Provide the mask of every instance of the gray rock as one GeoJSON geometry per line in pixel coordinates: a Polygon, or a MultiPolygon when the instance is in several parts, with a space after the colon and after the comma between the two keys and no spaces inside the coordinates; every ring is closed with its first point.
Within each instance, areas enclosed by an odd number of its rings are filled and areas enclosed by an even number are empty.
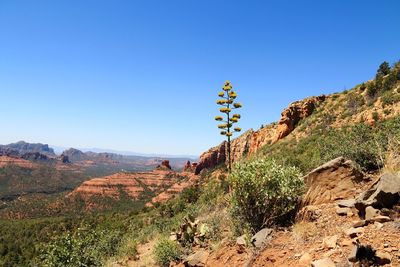
{"type": "Polygon", "coordinates": [[[400,201],[400,176],[395,175],[391,174],[384,174],[366,191],[359,196],[356,200],[355,207],[359,210],[361,215],[365,215],[365,210],[367,206],[372,206],[376,208],[390,208],[394,205],[400,201]]]}
{"type": "Polygon", "coordinates": [[[335,248],[337,243],[338,237],[337,235],[329,237],[328,237],[323,240],[323,243],[325,247],[330,249],[335,248]]]}
{"type": "Polygon", "coordinates": [[[387,216],[384,216],[381,215],[377,216],[371,219],[372,222],[376,222],[383,223],[391,221],[391,218],[387,216]]]}
{"type": "Polygon", "coordinates": [[[376,256],[377,263],[381,265],[390,264],[391,262],[391,255],[389,253],[381,251],[377,251],[375,256],[376,256]]]}
{"type": "Polygon", "coordinates": [[[380,215],[379,210],[376,209],[371,206],[369,206],[365,208],[365,218],[366,220],[370,220],[375,217],[379,215],[380,215]]]}
{"type": "Polygon", "coordinates": [[[363,228],[349,228],[351,229],[347,229],[345,232],[346,235],[351,237],[352,238],[359,236],[357,235],[364,232],[363,228]]]}
{"type": "Polygon", "coordinates": [[[312,267],[336,267],[333,261],[329,258],[325,258],[320,260],[315,261],[314,260],[311,264],[312,267]]]}
{"type": "Polygon", "coordinates": [[[366,226],[367,224],[368,226],[368,221],[364,220],[361,220],[357,222],[353,225],[353,228],[357,228],[366,226]]]}
{"type": "Polygon", "coordinates": [[[344,208],[350,208],[354,207],[356,200],[354,199],[348,199],[344,200],[339,200],[335,202],[337,203],[339,207],[344,208]]]}
{"type": "Polygon", "coordinates": [[[202,250],[200,250],[195,253],[190,255],[184,260],[185,266],[194,267],[202,267],[206,265],[206,262],[209,255],[209,252],[202,250]]]}
{"type": "Polygon", "coordinates": [[[348,213],[351,213],[351,209],[349,208],[338,208],[337,210],[336,208],[336,213],[341,216],[347,216],[348,213]]]}
{"type": "Polygon", "coordinates": [[[247,235],[243,235],[239,237],[238,237],[236,241],[236,244],[240,246],[246,246],[246,242],[245,237],[247,235]]]}
{"type": "Polygon", "coordinates": [[[271,239],[270,236],[273,230],[269,228],[264,228],[255,234],[251,239],[251,244],[252,244],[257,248],[259,249],[265,247],[265,246],[269,241],[271,239]]]}

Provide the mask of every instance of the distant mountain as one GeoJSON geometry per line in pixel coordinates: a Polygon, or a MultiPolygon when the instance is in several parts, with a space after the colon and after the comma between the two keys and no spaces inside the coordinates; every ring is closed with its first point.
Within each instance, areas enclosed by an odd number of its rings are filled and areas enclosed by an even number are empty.
{"type": "Polygon", "coordinates": [[[50,145],[46,144],[36,143],[28,143],[23,141],[19,141],[19,142],[6,145],[0,145],[0,150],[4,150],[15,151],[22,155],[24,154],[31,153],[38,153],[51,157],[56,157],[56,154],[55,154],[53,149],[48,146],[50,145]]]}
{"type": "MultiPolygon", "coordinates": [[[[85,153],[89,152],[100,153],[108,153],[121,155],[126,156],[133,156],[148,157],[155,158],[153,157],[162,158],[189,158],[193,160],[199,159],[199,155],[172,155],[168,154],[146,153],[142,153],[130,151],[115,150],[111,149],[101,148],[82,148],[78,147],[75,149],[77,149],[85,153]]],[[[69,149],[68,147],[56,146],[50,145],[54,150],[56,154],[62,154],[64,151],[69,149]]]]}

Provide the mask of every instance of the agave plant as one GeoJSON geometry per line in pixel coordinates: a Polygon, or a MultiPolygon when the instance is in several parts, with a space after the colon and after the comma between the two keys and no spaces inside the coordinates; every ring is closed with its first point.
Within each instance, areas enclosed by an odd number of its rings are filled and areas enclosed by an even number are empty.
{"type": "Polygon", "coordinates": [[[239,122],[240,118],[241,118],[240,114],[233,114],[231,117],[231,113],[234,109],[238,109],[242,107],[241,103],[234,102],[237,96],[236,92],[232,90],[233,87],[229,81],[226,81],[222,89],[223,91],[219,92],[218,95],[221,99],[217,99],[217,104],[222,106],[219,111],[227,117],[225,121],[222,116],[216,116],[215,120],[224,123],[218,125],[218,128],[222,130],[220,134],[227,137],[228,147],[227,151],[228,157],[228,170],[231,171],[231,138],[234,133],[242,131],[240,127],[233,127],[234,124],[239,122]]]}

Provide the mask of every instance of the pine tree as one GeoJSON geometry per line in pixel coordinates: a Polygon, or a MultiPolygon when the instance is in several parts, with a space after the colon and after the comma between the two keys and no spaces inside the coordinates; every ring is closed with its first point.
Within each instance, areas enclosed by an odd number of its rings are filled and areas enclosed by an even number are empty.
{"type": "Polygon", "coordinates": [[[224,121],[223,116],[216,116],[215,120],[222,122],[224,124],[219,124],[218,127],[221,131],[220,134],[227,137],[227,142],[228,148],[227,146],[228,162],[228,170],[231,171],[231,138],[235,132],[241,132],[241,128],[237,127],[233,127],[240,119],[242,115],[234,113],[236,114],[230,115],[233,110],[241,108],[243,106],[239,103],[234,101],[237,96],[236,92],[232,90],[233,87],[229,81],[226,81],[223,87],[222,86],[223,91],[222,91],[217,95],[221,98],[217,100],[217,104],[221,106],[220,112],[225,114],[226,118],[224,121]]]}

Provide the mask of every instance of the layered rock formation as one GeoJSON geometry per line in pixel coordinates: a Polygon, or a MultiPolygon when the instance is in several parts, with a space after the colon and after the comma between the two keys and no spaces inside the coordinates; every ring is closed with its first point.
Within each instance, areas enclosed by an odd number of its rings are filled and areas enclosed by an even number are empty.
{"type": "MultiPolygon", "coordinates": [[[[282,113],[280,121],[276,124],[269,125],[257,131],[251,129],[241,135],[232,141],[231,145],[232,161],[236,161],[242,158],[253,154],[264,145],[276,142],[290,134],[295,128],[299,121],[311,115],[320,102],[325,101],[325,97],[323,94],[322,96],[307,98],[301,101],[297,101],[289,105],[282,113]]],[[[226,162],[227,158],[227,150],[226,143],[225,141],[218,146],[211,148],[200,156],[199,164],[197,165],[195,173],[198,174],[204,169],[211,169],[218,165],[226,162]]]]}
{"type": "Polygon", "coordinates": [[[32,169],[33,168],[37,165],[25,159],[24,159],[6,156],[0,156],[0,168],[2,168],[8,165],[15,165],[20,167],[32,169]]]}
{"type": "Polygon", "coordinates": [[[99,196],[116,198],[120,197],[121,190],[125,192],[129,196],[134,199],[140,199],[143,194],[152,194],[160,192],[168,188],[179,181],[187,178],[170,170],[158,170],[160,169],[149,172],[127,173],[119,173],[103,177],[91,179],[83,183],[68,196],[71,197],[78,195],[86,199],[87,199],[93,196],[99,196]]]}

